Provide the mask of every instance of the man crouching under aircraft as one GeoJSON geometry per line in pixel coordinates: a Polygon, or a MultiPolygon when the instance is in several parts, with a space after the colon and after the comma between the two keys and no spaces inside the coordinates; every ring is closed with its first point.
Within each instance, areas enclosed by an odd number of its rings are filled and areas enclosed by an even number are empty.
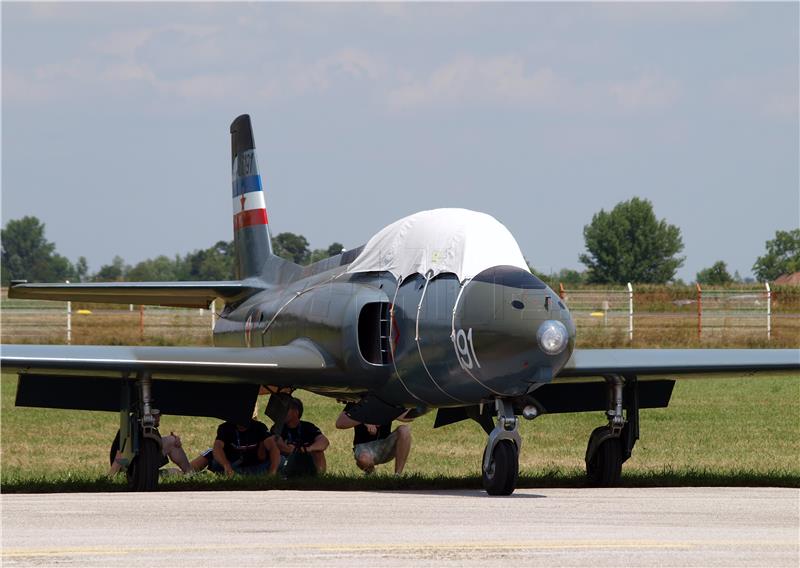
{"type": "Polygon", "coordinates": [[[330,444],[327,438],[315,424],[301,420],[303,413],[303,404],[300,399],[293,397],[289,400],[286,417],[277,443],[285,461],[283,467],[282,474],[287,477],[294,477],[308,475],[321,475],[325,473],[327,465],[325,453],[330,444]]]}
{"type": "MultiPolygon", "coordinates": [[[[411,436],[410,425],[401,425],[392,432],[391,422],[384,424],[365,424],[352,418],[349,414],[354,405],[348,403],[337,419],[335,424],[338,429],[354,428],[353,452],[357,466],[367,474],[371,474],[377,465],[395,460],[395,476],[401,475],[405,466],[411,447],[411,436]]],[[[396,419],[403,422],[411,422],[406,418],[408,410],[396,419]]]]}
{"type": "Polygon", "coordinates": [[[207,466],[209,470],[218,473],[223,473],[229,477],[235,474],[250,475],[256,475],[266,473],[275,474],[280,463],[280,454],[274,436],[263,423],[252,419],[245,424],[239,424],[229,421],[222,424],[218,427],[213,449],[207,451],[191,462],[193,469],[197,471],[201,470],[207,466]]]}

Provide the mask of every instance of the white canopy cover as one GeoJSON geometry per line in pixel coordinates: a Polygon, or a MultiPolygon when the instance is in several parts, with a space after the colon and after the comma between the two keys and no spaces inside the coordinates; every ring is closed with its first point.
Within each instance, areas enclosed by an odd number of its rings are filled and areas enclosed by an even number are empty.
{"type": "Polygon", "coordinates": [[[387,226],[370,239],[358,257],[349,265],[347,272],[353,273],[379,271],[388,271],[398,278],[404,278],[416,273],[424,275],[431,271],[432,277],[444,272],[455,273],[461,282],[472,278],[487,268],[500,265],[509,265],[528,270],[527,264],[515,239],[506,227],[490,215],[460,208],[443,208],[419,212],[401,219],[387,226]]]}

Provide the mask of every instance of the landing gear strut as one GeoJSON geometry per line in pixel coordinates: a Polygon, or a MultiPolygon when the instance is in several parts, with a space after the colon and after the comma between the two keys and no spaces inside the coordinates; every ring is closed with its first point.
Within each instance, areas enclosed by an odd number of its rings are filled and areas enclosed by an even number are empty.
{"type": "Polygon", "coordinates": [[[152,407],[152,380],[148,374],[139,374],[136,381],[123,380],[120,410],[120,451],[122,455],[119,461],[126,469],[126,475],[129,489],[135,491],[152,491],[157,488],[159,477],[158,471],[162,464],[161,439],[158,429],[158,410],[152,407]]]}
{"type": "Polygon", "coordinates": [[[489,495],[510,495],[515,489],[518,477],[519,467],[519,453],[521,446],[521,440],[518,430],[518,419],[515,415],[511,402],[506,400],[499,399],[495,401],[497,413],[497,424],[489,434],[489,438],[484,453],[482,468],[482,477],[483,487],[489,495]]]}
{"type": "Polygon", "coordinates": [[[590,485],[607,487],[617,485],[621,476],[622,464],[630,458],[634,446],[639,437],[639,412],[637,380],[635,376],[608,376],[607,380],[609,391],[608,409],[606,413],[608,420],[608,424],[595,429],[590,436],[585,457],[588,481],[590,485]]]}

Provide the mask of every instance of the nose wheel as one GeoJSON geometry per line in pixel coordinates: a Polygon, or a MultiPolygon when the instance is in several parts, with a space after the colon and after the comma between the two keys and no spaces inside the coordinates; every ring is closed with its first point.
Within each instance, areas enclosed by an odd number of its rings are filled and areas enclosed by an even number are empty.
{"type": "Polygon", "coordinates": [[[497,413],[497,423],[494,429],[490,432],[486,448],[484,452],[482,476],[483,487],[489,495],[510,495],[516,487],[519,470],[519,453],[521,445],[521,441],[518,431],[518,419],[514,414],[511,402],[498,399],[496,403],[497,413]]]}

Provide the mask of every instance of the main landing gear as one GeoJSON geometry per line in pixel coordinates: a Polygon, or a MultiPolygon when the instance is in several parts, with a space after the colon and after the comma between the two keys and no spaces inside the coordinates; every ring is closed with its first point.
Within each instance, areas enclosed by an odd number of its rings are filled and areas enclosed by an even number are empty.
{"type": "Polygon", "coordinates": [[[482,472],[483,487],[489,495],[510,495],[515,489],[518,477],[519,467],[519,453],[521,446],[521,440],[518,430],[518,419],[515,415],[511,402],[506,400],[496,399],[497,424],[489,434],[489,438],[484,452],[482,472]]]}
{"type": "Polygon", "coordinates": [[[118,460],[125,469],[129,489],[135,491],[152,491],[157,488],[159,477],[159,469],[162,464],[161,438],[158,429],[159,411],[152,407],[152,381],[149,375],[140,373],[135,381],[123,380],[120,409],[120,442],[119,447],[121,456],[118,460]]]}
{"type": "Polygon", "coordinates": [[[637,380],[635,376],[610,376],[606,378],[609,391],[608,396],[607,425],[596,428],[590,436],[585,457],[587,476],[590,485],[601,487],[615,486],[619,481],[623,464],[631,456],[633,448],[639,437],[639,410],[637,380]]]}

